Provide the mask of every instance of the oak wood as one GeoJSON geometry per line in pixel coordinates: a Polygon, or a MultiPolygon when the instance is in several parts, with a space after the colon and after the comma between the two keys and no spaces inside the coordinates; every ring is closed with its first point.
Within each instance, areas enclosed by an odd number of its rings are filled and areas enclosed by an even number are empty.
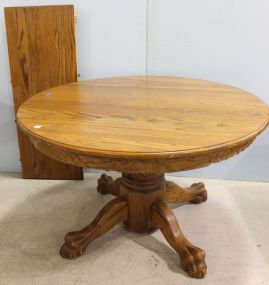
{"type": "Polygon", "coordinates": [[[107,194],[111,194],[118,197],[120,196],[120,187],[122,179],[121,178],[117,178],[114,182],[113,179],[111,176],[107,176],[106,174],[102,174],[98,181],[97,191],[101,194],[103,195],[107,194]]]}
{"type": "MultiPolygon", "coordinates": [[[[207,200],[207,191],[203,182],[193,183],[190,187],[184,188],[171,181],[165,181],[165,188],[164,199],[166,203],[181,203],[190,202],[195,204],[199,204],[207,200]]],[[[122,180],[121,176],[114,181],[112,177],[105,174],[102,174],[98,181],[97,191],[103,195],[107,194],[111,194],[117,197],[123,196],[125,191],[121,188],[122,180]]]]}
{"type": "Polygon", "coordinates": [[[61,256],[65,258],[72,259],[76,258],[84,254],[87,247],[92,241],[106,232],[115,225],[123,221],[127,224],[128,230],[138,232],[149,232],[155,227],[161,230],[167,240],[180,256],[182,267],[192,278],[203,278],[206,274],[207,267],[205,261],[205,252],[188,241],[181,230],[175,216],[166,203],[186,202],[200,203],[207,200],[207,193],[203,183],[196,183],[187,188],[183,188],[172,182],[164,180],[164,175],[160,174],[123,173],[121,177],[113,181],[112,177],[102,174],[98,182],[98,192],[102,194],[112,194],[120,197],[111,201],[104,207],[91,224],[79,231],[68,233],[65,238],[65,242],[60,251],[61,256]],[[166,201],[164,201],[164,192],[166,201]]]}
{"type": "Polygon", "coordinates": [[[183,269],[192,277],[197,278],[202,278],[206,275],[205,253],[203,250],[193,245],[187,240],[182,232],[174,215],[165,203],[186,202],[200,203],[207,200],[207,193],[203,183],[196,183],[187,188],[183,188],[172,182],[166,182],[163,174],[133,174],[123,173],[121,178],[117,178],[114,182],[111,176],[103,174],[98,181],[98,191],[102,194],[108,193],[119,196],[127,201],[128,213],[128,220],[124,221],[128,225],[128,230],[138,232],[151,232],[155,227],[160,229],[171,246],[176,250],[180,257],[183,269]]]}
{"type": "Polygon", "coordinates": [[[165,201],[168,203],[176,203],[189,202],[197,204],[201,203],[207,200],[207,191],[205,187],[204,183],[201,182],[192,184],[191,186],[187,188],[183,188],[176,184],[176,183],[168,181],[167,183],[166,181],[165,201]]]}
{"type": "MultiPolygon", "coordinates": [[[[74,23],[74,8],[70,5],[64,6],[13,7],[5,8],[5,13],[10,69],[15,112],[26,99],[39,92],[55,86],[71,82],[77,81],[76,54],[74,23]]],[[[18,129],[18,137],[23,178],[71,179],[83,179],[82,169],[49,158],[35,149],[28,137],[18,129]]]]}
{"type": "Polygon", "coordinates": [[[120,198],[115,198],[105,205],[101,211],[98,214],[91,224],[82,229],[83,230],[68,233],[65,237],[65,242],[61,248],[60,251],[61,256],[65,258],[72,259],[76,258],[84,254],[87,247],[91,242],[105,233],[113,227],[119,223],[124,221],[128,219],[128,210],[127,203],[124,199],[120,198]]]}
{"type": "Polygon", "coordinates": [[[17,115],[18,124],[24,132],[28,134],[36,148],[49,156],[64,162],[80,166],[117,170],[123,172],[121,177],[114,182],[110,176],[102,175],[98,182],[98,191],[102,194],[110,193],[119,197],[116,204],[121,203],[120,214],[115,214],[113,203],[106,206],[92,223],[82,230],[67,235],[60,254],[67,258],[74,258],[83,254],[88,244],[118,222],[124,221],[130,231],[148,232],[155,227],[159,228],[167,240],[180,256],[183,269],[193,278],[202,278],[206,275],[205,252],[194,246],[184,237],[174,215],[165,202],[188,202],[199,203],[205,201],[208,195],[202,182],[185,189],[165,180],[164,172],[196,168],[225,159],[240,152],[250,145],[254,140],[268,125],[268,108],[261,100],[245,91],[225,85],[201,80],[165,77],[128,77],[97,80],[75,83],[53,88],[38,94],[27,100],[19,109],[17,115]]]}
{"type": "Polygon", "coordinates": [[[205,252],[201,249],[191,244],[186,238],[182,232],[179,226],[175,216],[171,210],[164,201],[158,200],[153,204],[152,209],[152,222],[156,227],[160,229],[167,240],[172,247],[176,250],[179,255],[181,259],[181,263],[183,268],[191,277],[196,278],[202,278],[206,275],[206,271],[207,267],[205,261],[205,252]]]}
{"type": "Polygon", "coordinates": [[[128,230],[134,232],[147,233],[152,231],[154,227],[151,222],[151,207],[155,201],[160,200],[164,200],[165,180],[164,174],[149,174],[135,173],[137,174],[129,173],[123,173],[121,182],[120,191],[120,195],[126,199],[128,203],[129,214],[129,218],[126,223],[128,230]]]}
{"type": "Polygon", "coordinates": [[[234,155],[248,147],[254,140],[266,127],[268,123],[268,110],[266,105],[259,99],[253,95],[237,88],[222,84],[200,80],[174,77],[123,77],[79,82],[57,87],[38,94],[26,101],[18,110],[17,119],[22,130],[28,134],[36,147],[42,152],[61,161],[80,166],[115,170],[123,172],[144,173],[162,173],[196,168],[220,161],[234,155]]]}

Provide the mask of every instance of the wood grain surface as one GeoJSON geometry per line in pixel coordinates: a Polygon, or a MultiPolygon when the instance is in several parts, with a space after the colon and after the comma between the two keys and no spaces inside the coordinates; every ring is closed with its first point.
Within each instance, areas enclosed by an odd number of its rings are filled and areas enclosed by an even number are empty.
{"type": "MultiPolygon", "coordinates": [[[[28,98],[41,91],[52,87],[70,82],[77,81],[76,54],[74,22],[74,7],[70,5],[68,6],[49,6],[27,7],[15,7],[5,8],[5,14],[7,35],[11,78],[15,112],[22,103],[28,98]]],[[[37,151],[32,144],[27,136],[18,129],[18,135],[23,178],[71,179],[83,179],[82,169],[53,160],[37,151]]]]}
{"type": "Polygon", "coordinates": [[[91,224],[90,224],[81,230],[72,232],[66,234],[65,239],[65,244],[60,248],[60,253],[63,258],[73,259],[83,255],[88,245],[94,240],[98,238],[104,234],[116,225],[128,219],[128,208],[127,201],[122,198],[115,198],[106,204],[101,210],[91,224]]]}
{"type": "Polygon", "coordinates": [[[226,85],[202,80],[174,77],[122,77],[78,82],[56,87],[38,94],[27,100],[18,110],[17,119],[20,126],[31,138],[37,148],[51,157],[55,153],[55,158],[75,165],[117,170],[127,172],[165,172],[196,168],[227,158],[241,151],[250,145],[258,134],[262,132],[268,124],[268,108],[262,101],[255,96],[243,90],[226,85]]]}
{"type": "Polygon", "coordinates": [[[119,223],[124,222],[128,231],[143,233],[149,233],[157,228],[161,230],[168,242],[180,256],[182,267],[192,278],[203,278],[206,274],[205,252],[188,241],[181,230],[174,214],[164,200],[168,200],[172,203],[190,202],[198,204],[206,201],[207,196],[205,188],[203,183],[197,183],[188,188],[182,188],[174,183],[166,181],[164,174],[126,173],[122,173],[122,177],[113,181],[112,177],[102,174],[99,180],[97,189],[100,194],[111,194],[117,197],[106,204],[91,223],[81,230],[67,233],[65,237],[65,242],[61,248],[60,253],[63,258],[74,259],[83,255],[92,241],[104,234],[114,226],[119,223]],[[169,193],[168,197],[165,195],[169,193]]]}
{"type": "Polygon", "coordinates": [[[184,235],[177,221],[175,216],[172,211],[164,201],[158,200],[153,204],[152,209],[152,221],[153,225],[161,230],[164,236],[168,242],[171,246],[180,255],[182,267],[191,277],[200,279],[205,277],[207,269],[207,266],[205,262],[205,251],[193,245],[184,235]]]}

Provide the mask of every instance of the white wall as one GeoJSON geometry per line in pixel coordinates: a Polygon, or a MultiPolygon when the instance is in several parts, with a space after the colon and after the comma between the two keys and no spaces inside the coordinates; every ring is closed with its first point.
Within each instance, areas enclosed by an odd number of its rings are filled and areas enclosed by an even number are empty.
{"type": "MultiPolygon", "coordinates": [[[[267,79],[269,66],[269,38],[266,33],[269,25],[269,0],[202,0],[80,0],[67,1],[56,0],[52,1],[16,0],[11,1],[1,0],[0,5],[1,10],[0,25],[0,66],[1,70],[0,107],[0,171],[15,171],[20,169],[18,161],[18,153],[11,94],[3,14],[3,6],[10,6],[60,4],[74,4],[78,15],[77,28],[78,62],[81,79],[85,79],[115,75],[141,75],[145,74],[154,75],[158,74],[187,76],[208,79],[230,84],[246,89],[260,97],[269,105],[269,80],[267,79]]],[[[198,170],[181,173],[180,175],[234,179],[269,181],[269,130],[266,130],[247,151],[229,160],[198,170]]]]}

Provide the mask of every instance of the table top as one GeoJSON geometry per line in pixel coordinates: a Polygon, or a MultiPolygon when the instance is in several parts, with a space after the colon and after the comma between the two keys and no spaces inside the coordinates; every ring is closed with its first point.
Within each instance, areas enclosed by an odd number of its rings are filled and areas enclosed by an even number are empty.
{"type": "MultiPolygon", "coordinates": [[[[113,169],[121,171],[124,163],[130,165],[134,168],[139,161],[141,172],[171,171],[195,168],[233,155],[246,147],[266,128],[269,118],[267,106],[257,97],[243,90],[227,85],[201,80],[176,77],[122,77],[83,81],[64,85],[49,89],[32,97],[22,104],[17,113],[17,121],[22,130],[28,134],[37,148],[51,156],[53,151],[65,151],[58,160],[82,166],[113,169]],[[196,167],[191,161],[189,166],[182,166],[187,160],[200,158],[204,157],[196,167]],[[111,166],[107,165],[109,159],[114,159],[111,166]],[[165,164],[163,168],[157,166],[161,161],[165,164]],[[92,160],[99,160],[100,164],[96,163],[92,160]],[[173,163],[177,164],[170,168],[173,163]]],[[[131,172],[131,166],[125,169],[131,172]]]]}

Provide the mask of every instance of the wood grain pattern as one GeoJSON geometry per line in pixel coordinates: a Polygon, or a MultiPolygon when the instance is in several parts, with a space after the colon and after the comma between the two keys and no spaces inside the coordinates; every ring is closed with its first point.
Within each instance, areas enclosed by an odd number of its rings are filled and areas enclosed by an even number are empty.
{"type": "Polygon", "coordinates": [[[254,140],[268,125],[268,108],[262,101],[253,95],[240,89],[222,84],[200,80],[172,77],[127,77],[87,81],[65,85],[42,92],[26,101],[20,108],[17,115],[18,122],[23,131],[27,133],[36,147],[42,152],[60,161],[83,167],[89,167],[136,173],[161,173],[191,169],[204,166],[231,157],[248,147],[254,140]],[[52,96],[45,96],[49,92],[52,96]],[[36,125],[43,126],[37,129],[36,125]]]}
{"type": "Polygon", "coordinates": [[[124,177],[120,177],[115,180],[114,181],[112,177],[105,174],[102,174],[98,181],[97,191],[102,195],[111,194],[117,197],[127,197],[126,189],[130,190],[130,189],[134,192],[138,192],[142,189],[145,194],[153,194],[152,188],[147,189],[147,183],[148,183],[151,188],[153,186],[159,189],[164,187],[165,192],[163,197],[163,193],[156,198],[163,200],[167,203],[183,203],[188,202],[196,204],[199,204],[207,200],[207,191],[203,182],[193,183],[190,187],[184,188],[180,186],[173,182],[164,180],[164,175],[161,174],[153,175],[144,174],[144,176],[150,180],[147,182],[143,182],[141,185],[141,181],[137,180],[137,175],[139,177],[143,177],[142,174],[133,174],[134,183],[128,183],[129,179],[125,176],[128,174],[123,173],[122,176],[124,177]],[[159,178],[157,180],[151,179],[155,177],[159,178]],[[121,186],[125,185],[125,189],[121,186]]]}
{"type": "Polygon", "coordinates": [[[165,199],[166,203],[173,203],[192,202],[190,203],[198,204],[206,201],[207,199],[207,191],[205,187],[204,183],[201,182],[192,184],[191,186],[187,188],[183,188],[173,182],[169,181],[166,182],[165,199]]]}
{"type": "Polygon", "coordinates": [[[93,222],[84,228],[82,230],[68,233],[65,237],[65,241],[64,245],[60,248],[60,253],[63,258],[73,259],[83,255],[87,247],[91,242],[105,233],[113,227],[119,223],[124,221],[128,219],[128,210],[127,203],[124,199],[120,198],[115,198],[106,204],[93,221],[93,222]]]}
{"type": "Polygon", "coordinates": [[[113,178],[110,176],[105,175],[107,174],[102,174],[98,181],[97,191],[101,194],[103,195],[107,194],[111,194],[118,197],[120,196],[120,188],[122,180],[122,178],[117,178],[117,179],[113,181],[113,178]]]}
{"type": "Polygon", "coordinates": [[[196,247],[189,242],[183,234],[172,212],[165,203],[186,202],[200,203],[207,200],[207,193],[203,183],[196,183],[185,189],[171,182],[166,182],[163,174],[127,173],[122,173],[122,177],[118,178],[113,181],[112,177],[102,174],[98,182],[97,191],[102,194],[111,194],[118,197],[108,203],[91,223],[83,229],[79,231],[68,233],[65,238],[65,242],[60,251],[61,257],[72,259],[76,258],[84,254],[86,249],[90,242],[106,232],[117,223],[124,222],[128,230],[134,232],[144,232],[149,233],[157,227],[161,230],[168,241],[180,256],[183,269],[192,277],[197,278],[203,278],[206,273],[205,254],[203,250],[196,247]]]}
{"type": "Polygon", "coordinates": [[[147,233],[151,232],[154,227],[151,222],[151,207],[154,202],[158,200],[164,200],[165,181],[164,174],[157,174],[127,173],[123,173],[122,176],[120,191],[120,195],[126,199],[128,203],[129,217],[128,221],[126,223],[128,230],[134,232],[147,233]]]}
{"type": "Polygon", "coordinates": [[[110,193],[118,197],[107,204],[93,222],[82,230],[68,234],[60,253],[63,257],[74,258],[82,255],[91,241],[105,232],[118,222],[124,221],[130,231],[149,232],[155,227],[159,228],[167,240],[180,256],[183,269],[193,278],[203,278],[206,273],[205,252],[188,241],[183,234],[174,215],[165,202],[187,202],[200,203],[207,200],[207,192],[202,182],[185,189],[165,180],[163,173],[199,167],[225,159],[240,152],[250,145],[254,140],[266,127],[269,119],[267,106],[255,96],[236,88],[221,84],[206,81],[182,78],[152,77],[127,77],[74,83],[54,88],[38,94],[27,100],[19,109],[17,115],[18,124],[24,132],[28,134],[36,148],[47,155],[61,161],[76,165],[121,171],[123,176],[115,181],[110,177],[103,174],[98,181],[98,191],[102,194],[110,193]],[[119,211],[114,210],[119,207],[119,211]]]}
{"type": "Polygon", "coordinates": [[[166,204],[163,200],[158,200],[153,204],[152,209],[152,221],[153,225],[160,229],[167,240],[172,247],[176,250],[179,255],[181,259],[181,263],[183,268],[191,277],[196,278],[203,278],[206,274],[207,267],[205,261],[205,252],[201,249],[191,244],[186,238],[182,232],[179,226],[175,216],[170,208],[166,204]]]}
{"type": "Polygon", "coordinates": [[[109,170],[115,170],[120,172],[145,173],[160,173],[178,171],[193,169],[206,166],[213,163],[226,159],[239,153],[247,148],[252,143],[254,139],[241,142],[240,144],[232,145],[232,144],[228,147],[224,147],[206,152],[196,153],[173,158],[169,156],[161,156],[158,158],[140,158],[110,157],[94,156],[84,152],[79,152],[53,144],[51,144],[34,136],[30,136],[31,140],[37,149],[48,156],[58,160],[64,162],[83,167],[88,167],[109,170]]]}
{"type": "MultiPolygon", "coordinates": [[[[15,112],[24,101],[33,95],[37,93],[52,87],[63,84],[77,81],[76,54],[74,23],[74,11],[73,6],[49,6],[27,7],[15,7],[5,8],[5,14],[11,77],[15,112]]],[[[33,146],[28,137],[18,129],[18,134],[23,178],[69,179],[83,179],[82,168],[71,166],[49,158],[36,150],[33,146]]]]}
{"type": "Polygon", "coordinates": [[[183,269],[193,278],[202,278],[205,276],[207,267],[205,263],[205,252],[201,249],[193,245],[187,240],[182,232],[174,215],[165,203],[190,202],[198,204],[207,200],[207,192],[203,183],[197,183],[192,185],[188,188],[183,188],[172,182],[166,182],[163,174],[143,174],[139,173],[133,174],[127,173],[123,173],[121,178],[117,178],[115,181],[104,173],[98,181],[98,190],[101,194],[105,194],[109,193],[121,197],[127,201],[128,213],[128,220],[124,221],[127,226],[128,230],[138,232],[149,232],[156,228],[160,229],[171,246],[176,250],[180,257],[183,269]]]}

